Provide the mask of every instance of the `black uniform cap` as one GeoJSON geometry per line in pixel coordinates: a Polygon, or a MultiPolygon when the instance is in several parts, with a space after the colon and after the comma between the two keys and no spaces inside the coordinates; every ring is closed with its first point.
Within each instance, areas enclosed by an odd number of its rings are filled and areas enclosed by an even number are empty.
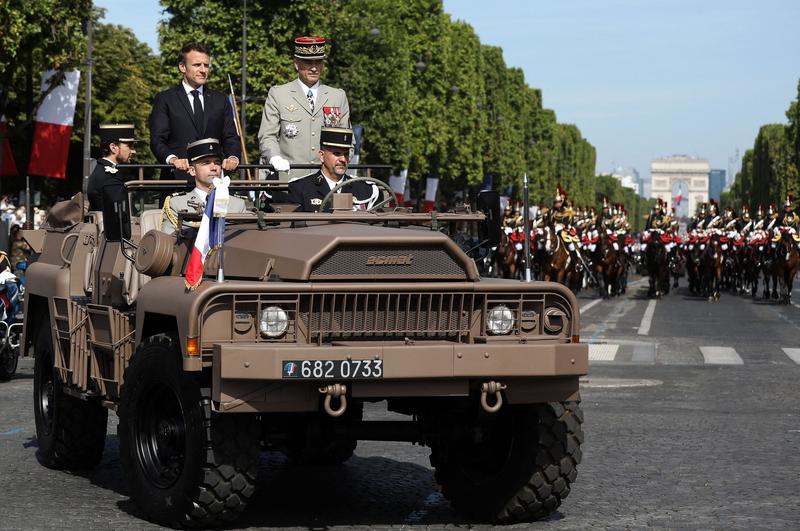
{"type": "Polygon", "coordinates": [[[351,129],[334,127],[322,127],[320,135],[320,145],[324,148],[325,146],[333,147],[352,148],[353,133],[351,129]]]}
{"type": "Polygon", "coordinates": [[[202,158],[210,156],[217,156],[222,158],[222,150],[218,139],[212,138],[206,138],[187,144],[187,157],[190,163],[193,163],[202,158]]]}
{"type": "Polygon", "coordinates": [[[130,124],[101,124],[99,127],[99,134],[103,145],[116,142],[133,143],[139,141],[135,137],[135,132],[134,125],[130,124]]]}

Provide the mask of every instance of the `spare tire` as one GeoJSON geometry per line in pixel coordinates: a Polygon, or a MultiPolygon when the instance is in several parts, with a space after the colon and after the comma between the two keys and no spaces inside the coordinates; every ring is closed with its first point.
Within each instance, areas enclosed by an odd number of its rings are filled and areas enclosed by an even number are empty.
{"type": "Polygon", "coordinates": [[[175,237],[155,229],[148,231],[141,239],[136,254],[135,268],[142,274],[152,277],[156,277],[168,274],[173,262],[174,248],[176,241],[175,237]]]}

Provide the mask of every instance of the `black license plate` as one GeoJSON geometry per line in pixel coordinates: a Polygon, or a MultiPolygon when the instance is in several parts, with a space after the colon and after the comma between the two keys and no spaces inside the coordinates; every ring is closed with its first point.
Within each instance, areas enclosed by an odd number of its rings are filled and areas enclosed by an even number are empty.
{"type": "Polygon", "coordinates": [[[371,359],[369,360],[286,360],[282,362],[282,378],[287,379],[310,379],[314,380],[327,379],[378,379],[383,378],[383,359],[371,359]]]}

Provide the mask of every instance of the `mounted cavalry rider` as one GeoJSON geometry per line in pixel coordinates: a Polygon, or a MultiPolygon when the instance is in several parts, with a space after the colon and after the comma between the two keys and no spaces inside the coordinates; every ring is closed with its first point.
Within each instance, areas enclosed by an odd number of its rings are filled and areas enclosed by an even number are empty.
{"type": "Polygon", "coordinates": [[[670,218],[664,211],[665,204],[663,200],[659,198],[653,208],[647,221],[645,230],[654,230],[652,229],[665,230],[669,225],[670,218]]]}
{"type": "Polygon", "coordinates": [[[719,214],[718,206],[715,200],[711,199],[706,218],[703,227],[705,230],[716,229],[722,229],[723,221],[719,214]]]}
{"type": "Polygon", "coordinates": [[[744,235],[748,233],[753,228],[754,222],[751,218],[749,212],[749,208],[746,204],[742,206],[741,215],[738,219],[736,225],[736,229],[740,234],[744,235]]]}
{"type": "Polygon", "coordinates": [[[776,209],[775,201],[770,203],[768,208],[766,217],[765,218],[766,230],[771,232],[776,225],[778,220],[779,214],[776,209]]]}
{"type": "Polygon", "coordinates": [[[800,223],[800,218],[795,212],[793,206],[793,195],[788,194],[784,206],[784,212],[779,217],[778,225],[784,227],[789,227],[797,230],[800,223]]]}
{"type": "Polygon", "coordinates": [[[510,198],[505,207],[503,217],[503,226],[504,228],[508,227],[513,229],[515,225],[515,218],[513,214],[512,206],[512,202],[510,198]]]}
{"type": "Polygon", "coordinates": [[[791,234],[794,241],[800,246],[800,234],[798,234],[798,228],[800,228],[800,218],[794,211],[793,204],[794,202],[792,194],[788,194],[784,206],[784,211],[778,215],[776,224],[773,230],[773,245],[782,239],[782,232],[788,230],[791,234]]]}
{"type": "Polygon", "coordinates": [[[612,215],[610,211],[610,206],[609,201],[607,196],[604,196],[602,209],[600,213],[597,217],[596,223],[595,227],[599,230],[606,229],[611,229],[613,221],[612,219],[612,215]]]}
{"type": "Polygon", "coordinates": [[[575,256],[578,251],[577,246],[579,240],[572,225],[575,214],[571,206],[566,205],[567,199],[567,195],[560,185],[558,185],[556,191],[553,202],[552,208],[549,213],[549,223],[559,238],[563,241],[573,258],[577,260],[579,257],[575,256]]]}

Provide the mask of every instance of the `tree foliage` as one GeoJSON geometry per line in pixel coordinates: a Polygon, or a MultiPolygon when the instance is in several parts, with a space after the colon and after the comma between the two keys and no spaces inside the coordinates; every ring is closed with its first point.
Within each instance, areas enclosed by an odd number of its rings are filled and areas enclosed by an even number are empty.
{"type": "MultiPolygon", "coordinates": [[[[550,202],[557,184],[562,184],[576,203],[589,206],[595,199],[595,150],[575,125],[559,124],[554,111],[543,108],[541,91],[528,85],[521,69],[506,66],[501,49],[483,44],[471,26],[444,13],[442,0],[331,0],[323,3],[306,0],[266,0],[247,3],[247,49],[246,143],[251,161],[257,160],[257,134],[264,100],[270,87],[295,78],[291,55],[296,35],[324,35],[330,42],[323,80],[348,91],[352,121],[365,127],[362,162],[392,164],[396,169],[407,168],[417,194],[421,193],[425,175],[439,176],[442,195],[480,186],[486,174],[495,174],[495,187],[512,188],[519,199],[523,174],[528,173],[532,203],[550,202]]],[[[147,139],[146,119],[155,93],[180,81],[176,65],[180,48],[188,41],[205,42],[212,50],[211,87],[228,93],[228,74],[238,95],[241,86],[242,2],[230,0],[160,0],[165,14],[159,28],[161,56],[156,56],[125,27],[96,23],[94,36],[93,123],[132,120],[140,138],[147,139]]],[[[0,32],[2,87],[24,87],[25,61],[33,61],[35,76],[48,67],[72,68],[83,64],[86,40],[80,25],[90,14],[91,0],[9,0],[0,11],[5,32],[0,32]]],[[[83,75],[73,137],[76,148],[83,136],[83,75]]],[[[7,91],[8,101],[23,102],[24,96],[12,88],[7,91]]],[[[154,160],[143,142],[137,160],[154,160]]],[[[22,116],[19,112],[10,117],[12,128],[22,116]]],[[[79,164],[70,167],[80,174],[79,164]]]]}
{"type": "Polygon", "coordinates": [[[769,124],[761,127],[755,141],[752,149],[747,150],[743,158],[741,171],[737,175],[729,193],[724,196],[725,203],[736,208],[742,204],[748,204],[752,210],[759,205],[767,205],[774,201],[780,206],[788,194],[792,194],[796,198],[800,198],[800,82],[798,82],[798,96],[790,105],[786,113],[788,124],[769,124]]]}

